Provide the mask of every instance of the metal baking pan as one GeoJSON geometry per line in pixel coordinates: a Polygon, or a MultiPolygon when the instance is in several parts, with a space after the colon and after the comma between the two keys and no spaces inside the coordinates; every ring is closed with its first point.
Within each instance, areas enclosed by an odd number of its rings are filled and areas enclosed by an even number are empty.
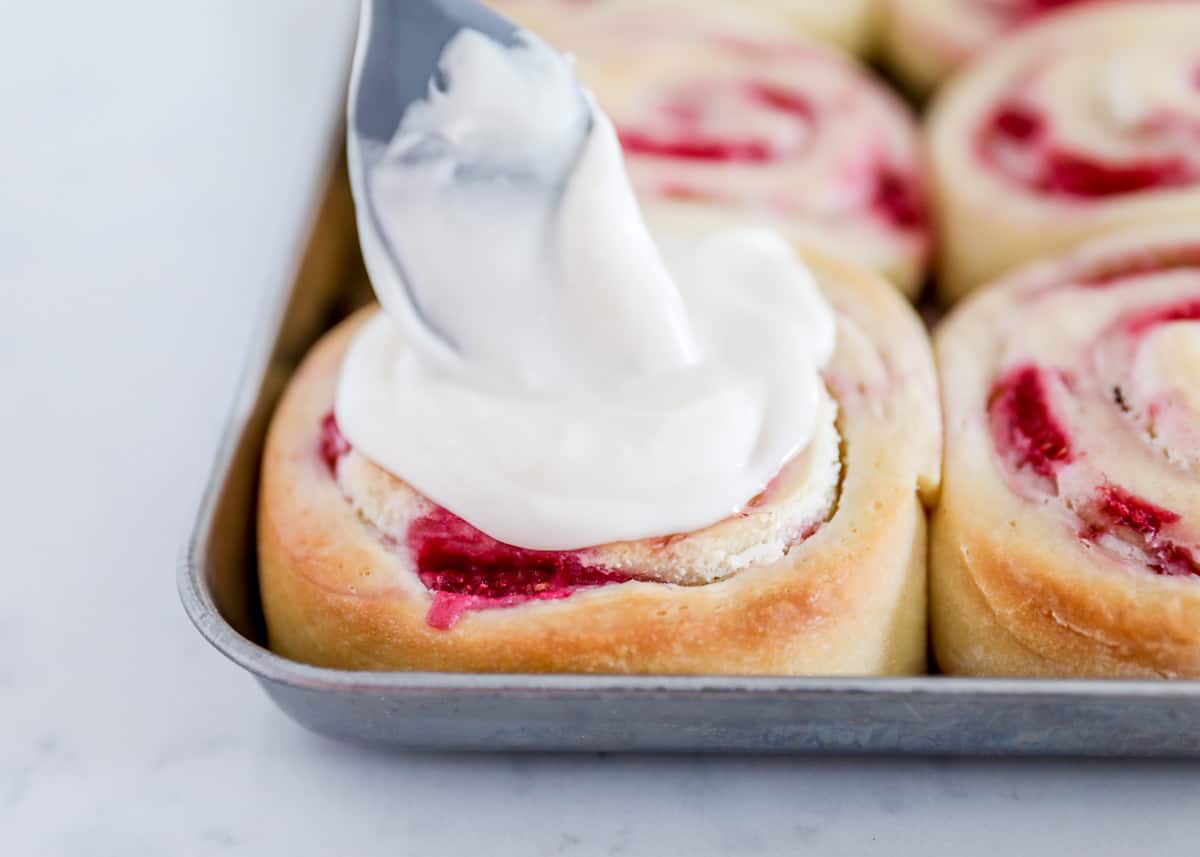
{"type": "Polygon", "coordinates": [[[336,156],[324,181],[294,279],[281,285],[266,307],[178,572],[183,605],[196,627],[222,653],[252,674],[285,712],[303,725],[328,736],[414,748],[586,751],[756,751],[760,752],[1158,756],[1200,756],[1200,682],[1166,682],[955,679],[935,676],[912,678],[819,678],[366,673],[317,668],[284,659],[267,650],[256,585],[254,514],[260,453],[269,416],[292,370],[319,334],[366,297],[345,175],[336,156]]]}

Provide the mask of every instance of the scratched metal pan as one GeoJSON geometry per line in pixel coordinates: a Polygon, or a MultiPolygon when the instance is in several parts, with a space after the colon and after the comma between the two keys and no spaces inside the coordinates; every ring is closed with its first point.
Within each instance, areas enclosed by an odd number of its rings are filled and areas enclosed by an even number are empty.
{"type": "Polygon", "coordinates": [[[345,175],[332,157],[292,279],[281,284],[263,313],[229,420],[180,565],[179,588],[186,611],[200,632],[227,657],[251,673],[289,717],[320,733],[340,738],[415,748],[605,751],[747,751],[756,752],[1139,756],[1200,756],[1200,682],[1120,682],[920,678],[818,678],[365,673],[316,668],[284,659],[267,650],[257,591],[254,543],[258,465],[267,422],[286,380],[308,347],[338,318],[365,299],[365,281],[357,251],[345,175]]]}

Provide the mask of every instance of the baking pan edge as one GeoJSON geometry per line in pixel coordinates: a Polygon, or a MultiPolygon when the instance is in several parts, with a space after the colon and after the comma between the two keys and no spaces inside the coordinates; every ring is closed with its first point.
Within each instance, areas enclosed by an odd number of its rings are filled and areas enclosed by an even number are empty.
{"type": "Polygon", "coordinates": [[[233,626],[252,627],[255,590],[248,571],[250,545],[241,545],[242,567],[233,571],[246,587],[241,603],[227,595],[222,606],[206,573],[221,542],[216,520],[218,505],[230,496],[230,480],[237,475],[244,487],[238,502],[252,511],[255,476],[261,443],[253,443],[251,428],[273,409],[271,369],[285,339],[294,339],[293,352],[311,343],[319,331],[297,297],[302,279],[313,279],[313,246],[338,218],[347,218],[344,181],[340,168],[340,123],[330,126],[322,179],[314,186],[308,229],[301,237],[294,276],[269,291],[262,306],[236,395],[178,567],[178,591],[189,618],[214,648],[255,676],[287,714],[313,730],[340,738],[415,747],[458,749],[736,751],[1200,756],[1200,682],[968,679],[939,677],[871,678],[462,674],[347,672],[287,661],[254,642],[233,626]]]}

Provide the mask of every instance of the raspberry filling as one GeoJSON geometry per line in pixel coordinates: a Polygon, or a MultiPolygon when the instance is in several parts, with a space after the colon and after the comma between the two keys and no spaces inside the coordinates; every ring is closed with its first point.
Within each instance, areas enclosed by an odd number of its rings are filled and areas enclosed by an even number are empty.
{"type": "MultiPolygon", "coordinates": [[[[1044,371],[1033,365],[1023,365],[1012,370],[995,384],[988,400],[994,443],[1018,469],[1025,468],[1056,485],[1056,470],[1075,459],[1067,435],[1051,410],[1044,371]]],[[[1144,566],[1156,574],[1167,576],[1200,576],[1200,564],[1190,549],[1165,535],[1165,531],[1181,520],[1181,515],[1107,482],[1076,509],[1081,525],[1079,538],[1103,546],[1102,538],[1116,539],[1138,556],[1144,566]]],[[[1200,316],[1200,301],[1156,310],[1146,316],[1143,325],[1200,316]]]]}
{"type": "Polygon", "coordinates": [[[1164,527],[1179,520],[1179,515],[1131,494],[1116,486],[1106,485],[1101,488],[1098,496],[1097,509],[1105,521],[1112,526],[1122,526],[1147,539],[1155,539],[1164,527]]]}
{"type": "Polygon", "coordinates": [[[872,203],[873,208],[884,221],[899,229],[909,230],[922,228],[928,222],[924,201],[914,178],[884,166],[877,175],[872,203]]]}
{"type": "Polygon", "coordinates": [[[1009,453],[1018,468],[1028,468],[1041,477],[1053,480],[1058,467],[1072,460],[1072,452],[1066,434],[1050,410],[1043,375],[1035,365],[1017,367],[994,385],[989,400],[989,406],[994,440],[998,448],[1009,453]]]}
{"type": "Polygon", "coordinates": [[[331,410],[321,421],[319,437],[319,455],[331,473],[335,473],[337,461],[351,450],[349,443],[340,431],[334,414],[331,410]]]}
{"type": "MultiPolygon", "coordinates": [[[[1082,287],[1102,288],[1129,278],[1170,271],[1200,268],[1200,244],[1192,244],[1142,251],[1107,267],[1097,269],[1081,277],[1074,277],[1071,282],[1082,287]]],[[[1200,317],[1200,302],[1191,305],[1196,307],[1194,313],[1164,320],[1189,320],[1200,317]]]]}
{"type": "Polygon", "coordinates": [[[1160,534],[1163,529],[1181,520],[1178,514],[1112,485],[1103,485],[1082,514],[1086,526],[1080,537],[1092,542],[1104,535],[1116,536],[1143,555],[1145,565],[1156,574],[1170,576],[1200,576],[1200,567],[1190,550],[1160,534]]]}
{"type": "Polygon", "coordinates": [[[1134,335],[1140,335],[1159,325],[1175,322],[1200,320],[1200,300],[1191,300],[1185,302],[1152,309],[1135,317],[1128,322],[1128,332],[1134,335]]]}
{"type": "Polygon", "coordinates": [[[739,141],[700,137],[689,138],[675,137],[665,138],[634,130],[622,130],[619,136],[624,151],[629,154],[694,160],[759,163],[771,160],[771,150],[768,144],[754,140],[739,141]]]}
{"type": "MultiPolygon", "coordinates": [[[[1009,20],[1015,24],[1028,22],[1038,17],[1056,10],[1082,4],[1091,0],[1021,0],[1017,3],[1007,2],[1000,6],[996,10],[1007,16],[1009,20]]],[[[988,7],[996,6],[995,0],[983,0],[988,7]]]]}
{"type": "MultiPolygon", "coordinates": [[[[786,146],[769,140],[751,137],[741,138],[715,134],[712,129],[729,127],[729,121],[719,114],[721,95],[708,86],[691,86],[666,99],[655,107],[658,124],[653,130],[627,126],[620,128],[619,139],[627,155],[720,163],[766,164],[787,156],[786,146]]],[[[881,162],[875,173],[869,199],[871,208],[881,220],[900,230],[919,230],[927,224],[927,211],[918,181],[911,171],[896,168],[881,162]]],[[[749,83],[738,85],[735,93],[724,95],[786,118],[794,125],[795,140],[804,140],[817,120],[817,111],[803,94],[771,84],[749,83]]],[[[717,198],[699,188],[677,180],[656,187],[657,193],[670,199],[696,201],[717,198]]]]}
{"type": "Polygon", "coordinates": [[[486,535],[464,520],[442,508],[437,508],[409,524],[406,541],[415,563],[418,576],[425,587],[436,594],[427,621],[435,628],[448,629],[468,610],[512,606],[530,601],[562,599],[582,588],[625,582],[633,578],[621,572],[587,563],[578,551],[536,551],[504,544],[486,535]]]}
{"type": "MultiPolygon", "coordinates": [[[[718,162],[762,163],[773,160],[780,154],[770,141],[752,138],[741,139],[712,133],[711,127],[725,124],[712,115],[714,97],[708,86],[695,86],[670,97],[656,108],[662,124],[661,130],[652,131],[629,127],[620,129],[619,138],[626,153],[632,155],[718,162]]],[[[788,117],[793,121],[804,125],[800,137],[814,119],[811,103],[801,94],[768,84],[751,83],[739,87],[742,98],[751,104],[788,117]]]]}
{"type": "MultiPolygon", "coordinates": [[[[586,563],[579,551],[536,551],[508,545],[493,539],[449,511],[439,507],[410,523],[406,538],[421,583],[435,595],[426,621],[434,628],[450,629],[466,611],[511,606],[532,601],[566,598],[578,589],[625,582],[635,578],[622,572],[586,563]]],[[[317,452],[331,474],[336,474],[337,461],[352,450],[339,428],[332,410],[321,420],[317,452]]]]}
{"type": "Polygon", "coordinates": [[[1096,199],[1155,190],[1176,188],[1192,184],[1198,178],[1189,163],[1181,157],[1165,157],[1128,161],[1103,160],[1056,145],[1050,138],[1049,130],[1043,116],[1030,107],[1014,101],[1000,104],[981,125],[977,144],[980,157],[995,170],[1016,183],[1049,196],[1072,198],[1096,199]]]}

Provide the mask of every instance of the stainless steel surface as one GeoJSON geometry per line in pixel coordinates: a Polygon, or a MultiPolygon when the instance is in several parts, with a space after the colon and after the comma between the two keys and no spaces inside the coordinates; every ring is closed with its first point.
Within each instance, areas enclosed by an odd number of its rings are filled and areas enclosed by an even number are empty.
{"type": "Polygon", "coordinates": [[[271,697],[294,719],[317,732],[341,738],[410,747],[478,749],[969,754],[1041,754],[1111,756],[1200,756],[1200,682],[1116,682],[954,679],[942,677],[868,679],[355,673],[311,667],[282,659],[264,648],[254,561],[254,512],[259,457],[266,423],[287,377],[310,344],[356,297],[354,286],[362,283],[344,174],[334,170],[295,281],[282,284],[267,307],[179,569],[179,587],[184,607],[197,628],[218,650],[257,677],[271,697]]]}
{"type": "MultiPolygon", "coordinates": [[[[379,211],[379,183],[397,183],[397,167],[434,162],[451,169],[446,186],[466,190],[502,184],[512,196],[513,211],[552,212],[560,205],[567,176],[533,149],[482,158],[459,147],[459,140],[429,132],[398,152],[392,142],[403,115],[413,102],[428,98],[431,82],[442,85],[439,61],[446,43],[463,30],[475,30],[503,44],[513,43],[516,25],[473,0],[363,0],[349,93],[347,147],[350,183],[356,208],[360,242],[374,282],[384,286],[379,297],[411,341],[423,343],[421,351],[455,363],[464,344],[453,340],[430,307],[439,306],[437,290],[422,264],[419,240],[405,245],[402,236],[388,229],[379,211]],[[385,163],[394,169],[380,171],[385,163]]],[[[586,139],[591,119],[589,101],[577,86],[578,120],[564,138],[577,150],[586,139]]],[[[469,269],[461,271],[466,282],[474,279],[469,269]]],[[[546,151],[560,141],[549,139],[546,151]]]]}
{"type": "Polygon", "coordinates": [[[500,42],[509,43],[518,26],[474,0],[362,0],[358,39],[351,84],[349,140],[386,145],[394,134],[402,114],[411,102],[426,97],[430,80],[436,77],[439,58],[446,44],[462,29],[474,29],[500,42]]]}

